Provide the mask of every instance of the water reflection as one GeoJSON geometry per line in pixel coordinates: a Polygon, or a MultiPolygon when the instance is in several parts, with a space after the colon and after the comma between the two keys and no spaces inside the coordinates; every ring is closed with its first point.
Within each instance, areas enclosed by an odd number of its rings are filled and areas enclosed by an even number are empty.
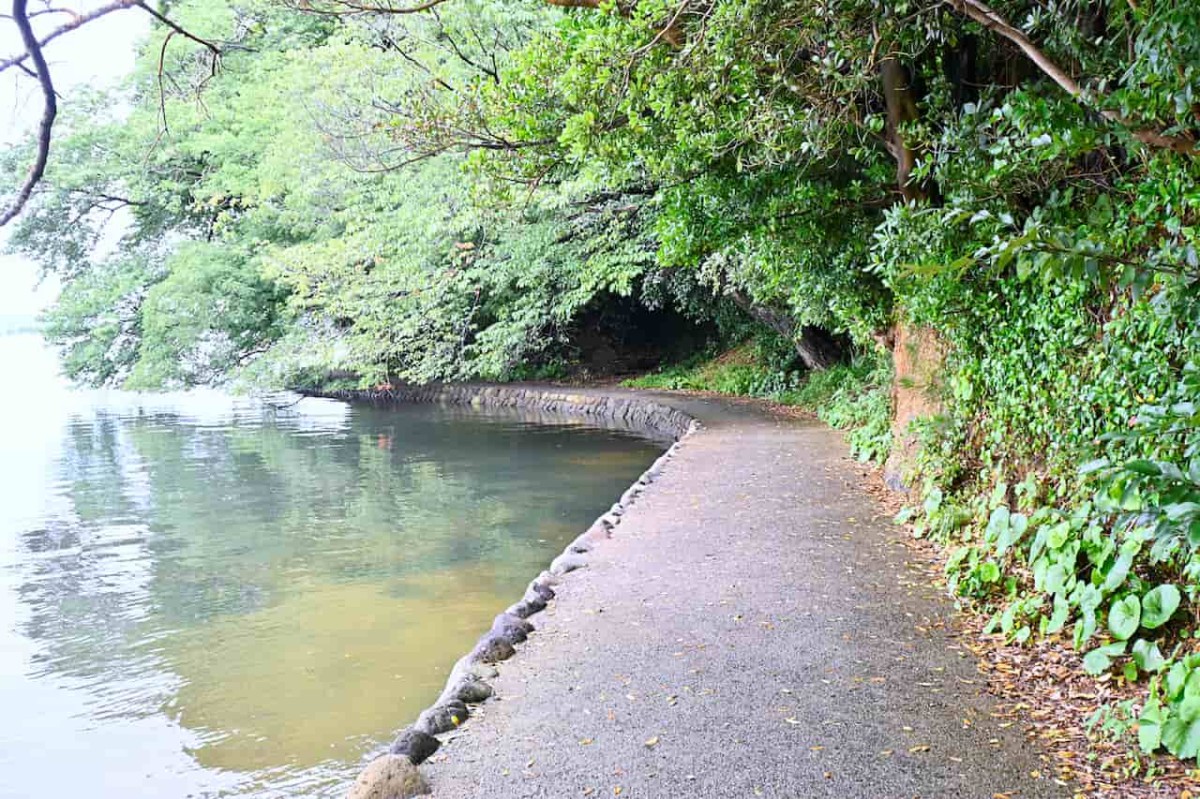
{"type": "MultiPolygon", "coordinates": [[[[37,403],[23,393],[0,409],[0,483],[20,492],[0,505],[0,798],[45,795],[244,797],[335,796],[362,757],[436,696],[448,667],[555,552],[612,501],[657,452],[658,446],[619,431],[429,407],[383,410],[309,399],[285,410],[209,394],[150,399],[119,394],[68,394],[48,380],[37,403]]],[[[0,355],[12,357],[12,341],[0,340],[0,355]]]]}

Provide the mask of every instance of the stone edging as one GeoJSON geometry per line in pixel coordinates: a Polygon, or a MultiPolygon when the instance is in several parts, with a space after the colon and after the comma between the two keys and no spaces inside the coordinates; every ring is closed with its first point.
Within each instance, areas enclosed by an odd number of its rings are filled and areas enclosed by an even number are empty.
{"type": "Polygon", "coordinates": [[[489,681],[499,675],[494,664],[514,656],[516,646],[525,641],[534,628],[529,618],[541,612],[555,596],[554,586],[570,573],[587,566],[587,554],[612,535],[628,508],[661,473],[687,437],[701,428],[699,421],[679,410],[649,399],[547,388],[461,384],[305,393],[313,396],[384,405],[404,403],[426,403],[480,407],[510,407],[615,422],[643,432],[673,439],[674,443],[623,493],[615,504],[563,550],[529,585],[523,597],[496,617],[492,625],[469,653],[456,662],[439,699],[398,735],[386,754],[375,759],[360,773],[347,799],[396,799],[428,793],[428,787],[415,767],[436,752],[442,744],[436,736],[454,730],[470,717],[469,706],[486,702],[494,693],[489,681]]]}

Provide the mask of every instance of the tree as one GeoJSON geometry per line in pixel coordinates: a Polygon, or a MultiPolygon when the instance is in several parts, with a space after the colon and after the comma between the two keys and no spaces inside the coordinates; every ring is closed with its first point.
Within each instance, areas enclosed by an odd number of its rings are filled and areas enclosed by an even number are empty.
{"type": "Polygon", "coordinates": [[[45,174],[50,155],[54,126],[58,116],[58,96],[52,73],[44,53],[45,47],[55,40],[112,13],[136,8],[148,14],[171,31],[162,45],[164,51],[172,36],[177,34],[204,45],[212,54],[212,68],[215,73],[221,52],[218,45],[197,37],[143,0],[112,0],[82,14],[47,2],[46,7],[30,12],[28,0],[12,0],[11,20],[24,46],[24,52],[0,60],[0,73],[16,68],[37,81],[43,100],[43,111],[36,131],[35,152],[31,165],[8,205],[0,214],[0,227],[4,227],[20,214],[45,174]],[[69,17],[68,21],[42,34],[34,30],[34,19],[38,17],[56,18],[61,15],[69,17]]]}

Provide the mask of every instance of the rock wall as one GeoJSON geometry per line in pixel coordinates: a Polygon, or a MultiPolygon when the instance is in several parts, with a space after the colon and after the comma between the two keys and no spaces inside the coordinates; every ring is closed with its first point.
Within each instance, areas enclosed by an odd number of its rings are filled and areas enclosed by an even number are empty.
{"type": "Polygon", "coordinates": [[[517,408],[549,414],[577,417],[603,424],[615,423],[659,438],[674,441],[686,436],[694,420],[683,412],[657,402],[631,395],[609,394],[599,391],[574,391],[552,387],[533,387],[513,385],[455,384],[436,384],[424,386],[403,386],[371,389],[323,392],[309,392],[317,396],[383,405],[402,403],[426,403],[467,406],[479,408],[517,408]]]}
{"type": "Polygon", "coordinates": [[[939,380],[948,350],[946,344],[934,330],[901,322],[896,325],[894,333],[893,356],[894,372],[893,395],[892,450],[884,469],[885,480],[890,488],[899,491],[908,491],[906,474],[916,454],[918,442],[910,427],[914,421],[935,416],[942,411],[939,380]]]}

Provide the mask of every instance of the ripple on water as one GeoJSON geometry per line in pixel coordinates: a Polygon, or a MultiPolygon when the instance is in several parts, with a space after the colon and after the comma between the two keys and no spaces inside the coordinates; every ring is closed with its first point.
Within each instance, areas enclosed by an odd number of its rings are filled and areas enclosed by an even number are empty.
{"type": "Polygon", "coordinates": [[[181,797],[337,797],[360,762],[438,694],[448,669],[542,566],[595,517],[656,457],[661,447],[621,432],[430,407],[383,410],[308,399],[285,411],[210,394],[149,398],[112,393],[58,397],[0,417],[0,434],[16,444],[0,453],[0,479],[17,490],[0,509],[0,796],[181,797]]]}

